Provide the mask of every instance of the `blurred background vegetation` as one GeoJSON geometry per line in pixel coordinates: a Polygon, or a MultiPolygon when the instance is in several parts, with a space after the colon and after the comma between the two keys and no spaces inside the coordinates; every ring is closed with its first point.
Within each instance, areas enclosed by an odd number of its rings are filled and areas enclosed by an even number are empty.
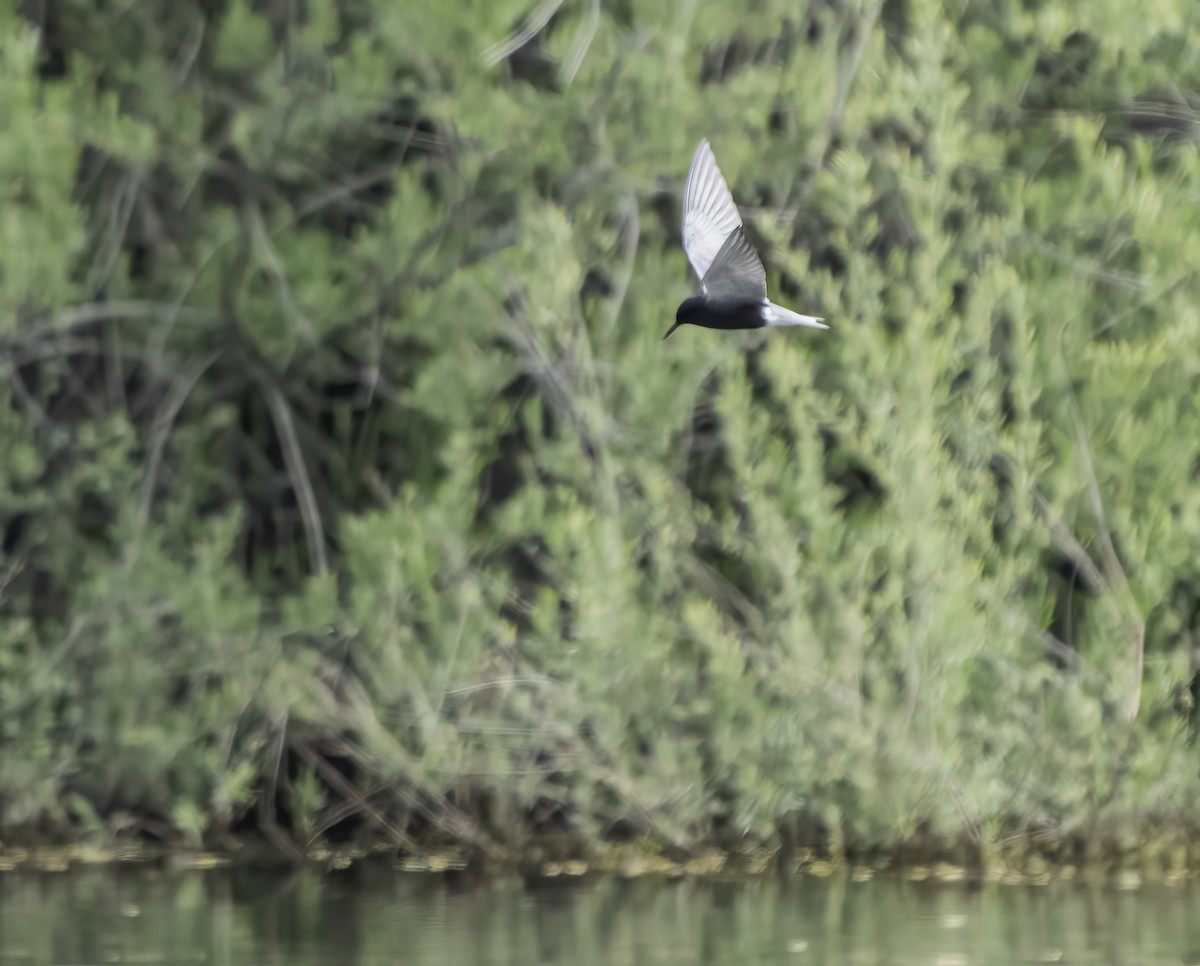
{"type": "Polygon", "coordinates": [[[810,845],[830,856],[907,848],[971,859],[1035,852],[1073,859],[1138,849],[1174,862],[1200,824],[1200,484],[1200,46],[1200,4],[1053,0],[755,0],[747,4],[693,0],[142,0],[25,0],[0,11],[0,667],[0,842],[133,837],[215,847],[252,837],[291,857],[326,843],[463,844],[490,855],[586,854],[605,840],[638,839],[648,848],[810,845]],[[829,332],[662,334],[694,286],[679,242],[680,196],[691,152],[710,137],[782,303],[829,320],[829,332]]]}

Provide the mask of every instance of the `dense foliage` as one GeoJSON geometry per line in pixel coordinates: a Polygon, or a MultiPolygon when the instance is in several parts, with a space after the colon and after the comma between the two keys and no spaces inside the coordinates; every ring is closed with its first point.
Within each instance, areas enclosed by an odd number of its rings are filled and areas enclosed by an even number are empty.
{"type": "Polygon", "coordinates": [[[1200,694],[1200,248],[1200,4],[1099,0],[1085,17],[1068,0],[829,0],[395,3],[390,0],[148,0],[133,5],[64,0],[0,12],[0,411],[0,836],[136,834],[210,844],[253,830],[287,853],[353,834],[406,847],[447,838],[500,854],[562,838],[570,851],[615,834],[676,846],[782,838],[840,851],[940,840],[984,856],[1013,843],[1096,847],[1181,842],[1200,824],[1196,702],[1200,694]],[[696,142],[709,136],[764,257],[777,301],[828,319],[831,330],[728,334],[690,328],[660,340],[692,286],[679,237],[681,183],[696,142]]]}

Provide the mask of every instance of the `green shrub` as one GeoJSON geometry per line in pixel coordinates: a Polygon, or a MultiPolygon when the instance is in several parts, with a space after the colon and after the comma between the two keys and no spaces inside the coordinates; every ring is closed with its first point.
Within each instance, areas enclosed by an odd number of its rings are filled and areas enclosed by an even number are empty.
{"type": "Polygon", "coordinates": [[[779,822],[810,821],[833,851],[964,836],[984,852],[1016,842],[1129,842],[1195,830],[1200,432],[1197,280],[1188,254],[1198,227],[1196,14],[1171,5],[1095,4],[1081,29],[1066,2],[949,7],[937,2],[675,7],[637,0],[610,8],[563,4],[543,23],[520,19],[523,4],[342,4],[145,4],[116,13],[71,0],[35,23],[0,14],[0,359],[11,400],[0,416],[0,834],[135,829],[192,842],[256,828],[282,849],[365,830],[400,846],[442,837],[499,850],[561,829],[580,847],[624,819],[668,844],[771,836],[779,822]],[[686,162],[700,136],[711,137],[781,301],[828,318],[829,333],[663,333],[691,286],[676,227],[686,162]]]}

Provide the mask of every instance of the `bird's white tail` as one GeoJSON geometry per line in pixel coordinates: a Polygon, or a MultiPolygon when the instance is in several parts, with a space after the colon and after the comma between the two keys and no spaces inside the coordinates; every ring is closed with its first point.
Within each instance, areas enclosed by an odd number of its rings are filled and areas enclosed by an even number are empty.
{"type": "Polygon", "coordinates": [[[822,329],[828,329],[821,318],[802,315],[784,307],[769,302],[763,313],[765,325],[770,327],[793,326],[801,326],[822,329]]]}

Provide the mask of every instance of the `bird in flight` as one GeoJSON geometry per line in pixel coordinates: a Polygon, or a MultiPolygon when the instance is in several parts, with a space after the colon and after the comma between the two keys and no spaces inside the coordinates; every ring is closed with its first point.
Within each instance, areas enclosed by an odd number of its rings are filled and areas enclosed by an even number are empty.
{"type": "Polygon", "coordinates": [[[681,325],[688,323],[716,329],[748,329],[764,327],[797,326],[827,329],[820,318],[805,316],[770,302],[767,297],[765,269],[758,255],[745,237],[742,220],[707,139],[701,141],[693,157],[685,189],[683,227],[683,244],[690,263],[701,281],[702,294],[687,299],[678,307],[676,321],[662,338],[666,338],[681,325]]]}

